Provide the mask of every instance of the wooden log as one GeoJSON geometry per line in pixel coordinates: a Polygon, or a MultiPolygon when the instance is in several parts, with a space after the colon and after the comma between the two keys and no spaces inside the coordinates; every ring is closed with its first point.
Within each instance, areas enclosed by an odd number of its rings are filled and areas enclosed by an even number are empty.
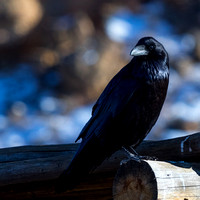
{"type": "Polygon", "coordinates": [[[199,162],[200,148],[200,133],[194,133],[196,134],[187,135],[187,136],[170,139],[166,140],[156,141],[145,141],[140,144],[136,150],[141,155],[156,157],[160,160],[186,161],[193,162],[199,162]]]}
{"type": "Polygon", "coordinates": [[[122,164],[116,174],[113,184],[113,199],[116,200],[157,200],[157,185],[155,175],[152,169],[147,162],[142,161],[141,163],[131,160],[127,162],[122,164]]]}
{"type": "Polygon", "coordinates": [[[177,162],[169,163],[171,162],[153,161],[142,161],[141,163],[131,160],[127,162],[122,164],[119,169],[115,177],[113,185],[113,194],[114,200],[176,200],[183,199],[194,200],[199,199],[200,195],[200,178],[199,174],[200,170],[200,165],[181,162],[177,162]]]}
{"type": "MultiPolygon", "coordinates": [[[[65,169],[77,150],[79,144],[70,144],[66,145],[58,145],[36,146],[26,146],[0,149],[0,186],[11,184],[21,183],[25,182],[45,180],[55,179],[65,169]]],[[[198,162],[200,155],[200,132],[192,135],[168,140],[158,141],[145,141],[137,148],[137,152],[141,155],[155,157],[159,160],[167,160],[176,161],[180,160],[198,162]]],[[[101,171],[117,169],[121,160],[122,160],[127,156],[122,149],[113,154],[110,159],[105,161],[103,167],[98,168],[97,171],[101,171]]]]}
{"type": "MultiPolygon", "coordinates": [[[[0,149],[0,199],[14,199],[29,199],[35,197],[39,198],[43,197],[45,198],[49,197],[57,199],[64,197],[75,199],[99,199],[103,200],[112,198],[112,182],[115,174],[119,166],[120,161],[127,157],[123,150],[121,150],[115,153],[100,166],[82,183],[73,190],[60,195],[54,194],[54,185],[56,179],[68,165],[75,153],[78,147],[78,144],[69,144],[67,145],[32,146],[15,147],[11,148],[0,149]]],[[[145,141],[137,148],[138,154],[149,156],[154,156],[158,158],[158,160],[170,160],[177,161],[186,160],[195,162],[199,162],[200,152],[200,132],[189,136],[162,141],[145,141]]]]}

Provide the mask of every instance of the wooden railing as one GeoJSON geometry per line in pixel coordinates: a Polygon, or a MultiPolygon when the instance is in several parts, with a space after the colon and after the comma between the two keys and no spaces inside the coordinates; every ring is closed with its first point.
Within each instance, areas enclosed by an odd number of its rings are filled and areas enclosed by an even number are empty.
{"type": "Polygon", "coordinates": [[[72,199],[105,200],[112,199],[116,200],[141,199],[145,200],[158,199],[162,200],[183,199],[193,200],[200,199],[200,132],[192,135],[168,140],[158,141],[144,141],[136,150],[142,156],[146,158],[140,163],[132,160],[124,161],[120,164],[122,160],[127,159],[123,150],[116,152],[92,173],[74,189],[57,195],[54,191],[57,178],[67,166],[75,153],[79,144],[38,146],[26,146],[0,149],[0,199],[72,199]],[[155,157],[157,160],[150,160],[155,157]]]}

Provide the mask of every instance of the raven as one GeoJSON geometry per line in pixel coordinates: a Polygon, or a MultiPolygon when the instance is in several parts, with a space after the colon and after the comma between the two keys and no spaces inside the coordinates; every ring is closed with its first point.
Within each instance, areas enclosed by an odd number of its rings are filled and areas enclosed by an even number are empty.
{"type": "Polygon", "coordinates": [[[158,118],[166,96],[169,78],[169,62],[168,55],[162,44],[153,38],[151,37],[145,37],[140,39],[136,45],[130,53],[133,58],[130,62],[118,72],[108,84],[93,107],[91,117],[82,130],[76,141],[83,139],[74,157],[66,170],[59,176],[56,186],[56,191],[61,192],[72,188],[84,178],[107,158],[111,156],[116,151],[123,147],[127,149],[130,145],[134,148],[141,143],[156,122],[158,118]]]}

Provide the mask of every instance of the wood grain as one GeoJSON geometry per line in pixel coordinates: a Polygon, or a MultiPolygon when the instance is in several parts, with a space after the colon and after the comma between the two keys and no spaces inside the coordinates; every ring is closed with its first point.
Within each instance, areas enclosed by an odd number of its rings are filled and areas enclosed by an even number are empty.
{"type": "Polygon", "coordinates": [[[121,165],[115,177],[113,185],[113,194],[114,200],[164,200],[177,200],[184,199],[193,200],[200,199],[200,178],[199,174],[200,170],[200,165],[196,163],[173,162],[153,161],[143,161],[140,163],[130,160],[122,165],[121,165]]]}

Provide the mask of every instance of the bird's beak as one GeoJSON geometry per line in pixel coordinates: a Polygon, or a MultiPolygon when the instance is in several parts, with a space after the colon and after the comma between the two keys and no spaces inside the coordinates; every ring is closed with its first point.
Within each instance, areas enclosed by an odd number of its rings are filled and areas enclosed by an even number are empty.
{"type": "Polygon", "coordinates": [[[146,49],[145,45],[141,45],[134,47],[132,51],[130,53],[131,56],[137,56],[148,55],[149,51],[146,49]]]}

